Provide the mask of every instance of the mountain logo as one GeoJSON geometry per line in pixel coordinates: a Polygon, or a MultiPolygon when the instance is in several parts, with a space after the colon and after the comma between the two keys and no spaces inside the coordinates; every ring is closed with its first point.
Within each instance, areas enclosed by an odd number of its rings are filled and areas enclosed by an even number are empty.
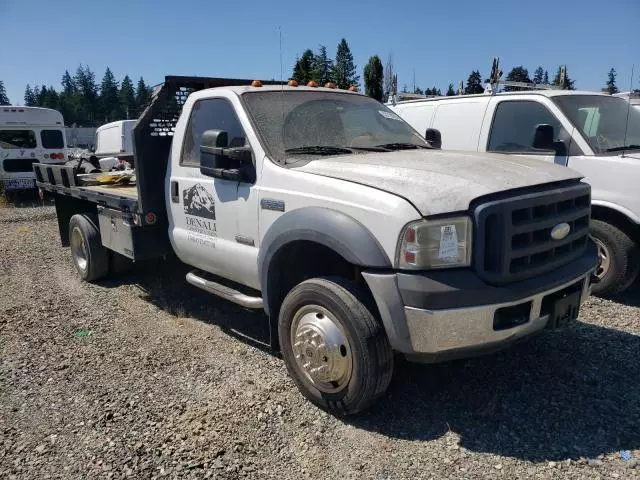
{"type": "Polygon", "coordinates": [[[216,220],[215,209],[215,199],[205,188],[202,184],[198,183],[183,191],[183,202],[185,214],[206,218],[212,220],[216,220]]]}

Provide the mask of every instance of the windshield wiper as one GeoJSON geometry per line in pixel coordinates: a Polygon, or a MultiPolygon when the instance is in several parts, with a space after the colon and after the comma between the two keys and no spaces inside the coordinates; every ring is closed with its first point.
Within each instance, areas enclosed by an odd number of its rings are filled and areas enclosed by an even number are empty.
{"type": "Polygon", "coordinates": [[[606,152],[614,152],[627,150],[634,149],[640,149],[640,145],[632,144],[633,145],[629,145],[620,147],[615,147],[606,149],[606,152]]]}
{"type": "Polygon", "coordinates": [[[422,148],[427,149],[430,147],[415,144],[411,143],[390,143],[386,144],[376,145],[376,147],[383,148],[389,150],[398,150],[417,149],[422,148]]]}
{"type": "Polygon", "coordinates": [[[326,146],[316,145],[314,146],[306,146],[286,149],[284,153],[298,154],[321,155],[332,155],[349,154],[353,153],[353,150],[348,148],[333,146],[326,146]]]}

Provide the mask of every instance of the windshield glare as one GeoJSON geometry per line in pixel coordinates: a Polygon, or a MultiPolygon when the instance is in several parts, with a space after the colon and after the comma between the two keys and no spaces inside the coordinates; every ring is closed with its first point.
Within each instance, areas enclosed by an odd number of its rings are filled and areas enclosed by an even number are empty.
{"type": "MultiPolygon", "coordinates": [[[[429,147],[424,139],[399,117],[385,106],[369,97],[345,93],[316,91],[312,92],[284,90],[280,91],[246,92],[242,97],[266,149],[274,160],[284,164],[287,158],[301,156],[300,152],[292,153],[291,150],[307,147],[339,147],[347,149],[377,149],[383,151],[379,146],[390,144],[408,144],[420,147],[429,147]]],[[[313,156],[312,151],[305,156],[313,156]]]]}
{"type": "Polygon", "coordinates": [[[640,111],[629,107],[629,103],[625,100],[620,98],[597,95],[568,95],[552,97],[554,101],[588,142],[596,154],[618,152],[625,147],[632,149],[640,149],[640,111]]]}

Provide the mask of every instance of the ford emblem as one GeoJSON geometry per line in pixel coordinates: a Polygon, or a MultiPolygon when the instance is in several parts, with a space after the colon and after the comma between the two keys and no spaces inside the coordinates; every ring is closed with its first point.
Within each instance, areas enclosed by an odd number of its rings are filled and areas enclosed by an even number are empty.
{"type": "Polygon", "coordinates": [[[561,223],[554,226],[551,231],[551,238],[555,240],[561,240],[565,238],[570,232],[571,226],[567,223],[561,223]]]}

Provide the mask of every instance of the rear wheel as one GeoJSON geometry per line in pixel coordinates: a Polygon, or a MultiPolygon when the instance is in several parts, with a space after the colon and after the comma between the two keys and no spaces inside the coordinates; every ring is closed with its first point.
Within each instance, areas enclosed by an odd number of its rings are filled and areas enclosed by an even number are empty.
{"type": "Polygon", "coordinates": [[[592,292],[597,295],[615,295],[627,289],[636,279],[640,270],[640,253],[637,246],[627,234],[611,224],[598,220],[592,220],[590,231],[598,249],[598,265],[595,273],[599,281],[593,285],[592,292]]]}
{"type": "Polygon", "coordinates": [[[109,273],[109,252],[102,244],[98,226],[97,216],[93,214],[76,214],[71,217],[69,225],[69,234],[72,257],[75,267],[82,279],[89,282],[103,278],[109,273]]]}
{"type": "Polygon", "coordinates": [[[280,312],[278,326],[279,339],[287,369],[302,393],[314,403],[335,413],[349,414],[358,412],[369,406],[386,391],[393,373],[393,354],[383,327],[373,314],[366,296],[357,285],[339,278],[317,278],[303,282],[292,289],[283,302],[280,312]]]}

